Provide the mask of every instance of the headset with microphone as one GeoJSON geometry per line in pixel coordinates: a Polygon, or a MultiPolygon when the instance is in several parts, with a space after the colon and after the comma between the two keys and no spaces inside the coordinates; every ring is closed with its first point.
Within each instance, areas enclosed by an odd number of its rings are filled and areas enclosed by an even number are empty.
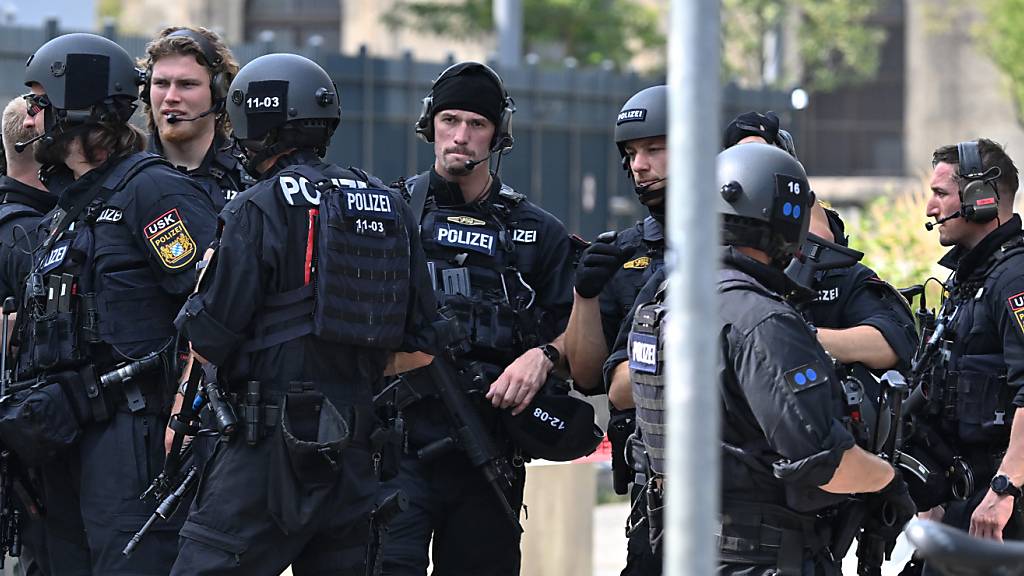
{"type": "Polygon", "coordinates": [[[999,196],[996,180],[1001,176],[1001,170],[997,165],[985,170],[983,166],[980,151],[976,140],[957,143],[957,149],[959,161],[957,173],[960,189],[959,195],[961,201],[959,210],[943,218],[924,224],[928,232],[944,222],[961,217],[968,222],[985,223],[998,218],[999,196]]]}
{"type": "MultiPolygon", "coordinates": [[[[227,71],[215,72],[213,71],[221,65],[223,61],[211,41],[199,32],[184,28],[170,33],[164,38],[181,37],[191,39],[199,48],[205,62],[211,73],[210,85],[211,91],[211,107],[205,111],[193,117],[186,118],[171,114],[165,115],[166,121],[171,124],[196,121],[212,114],[220,114],[224,110],[231,79],[231,75],[227,71]]],[[[148,105],[152,105],[150,96],[152,80],[153,61],[144,72],[144,83],[139,98],[148,105]]]]}
{"type": "Polygon", "coordinates": [[[512,149],[514,145],[514,139],[511,133],[511,118],[516,110],[515,103],[504,86],[503,82],[498,74],[488,66],[477,62],[463,62],[451,66],[442,72],[432,84],[431,91],[423,100],[423,108],[415,124],[415,131],[422,140],[428,143],[433,143],[435,138],[433,120],[435,114],[433,98],[434,88],[442,81],[465,73],[471,70],[481,71],[492,79],[501,90],[503,97],[503,107],[488,154],[482,158],[465,162],[466,169],[471,170],[479,164],[488,160],[495,154],[502,154],[512,149]]]}

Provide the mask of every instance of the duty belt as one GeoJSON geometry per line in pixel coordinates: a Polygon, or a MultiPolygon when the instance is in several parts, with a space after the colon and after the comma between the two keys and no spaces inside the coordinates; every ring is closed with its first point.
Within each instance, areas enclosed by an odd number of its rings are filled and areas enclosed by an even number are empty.
{"type": "Polygon", "coordinates": [[[805,552],[830,554],[824,544],[828,535],[819,533],[821,527],[816,517],[797,514],[780,506],[761,503],[733,503],[725,503],[717,533],[721,559],[726,562],[745,564],[778,566],[778,576],[798,576],[802,575],[805,552]]]}
{"type": "MultiPolygon", "coordinates": [[[[245,384],[245,393],[235,392],[228,395],[228,399],[232,406],[238,421],[242,426],[245,439],[247,443],[254,446],[262,439],[269,436],[281,421],[281,409],[282,401],[287,392],[278,390],[264,391],[266,385],[258,381],[250,381],[245,384]]],[[[361,448],[369,447],[369,436],[376,427],[373,406],[343,405],[335,407],[343,414],[349,411],[354,421],[349,423],[352,433],[350,446],[361,448]]]]}

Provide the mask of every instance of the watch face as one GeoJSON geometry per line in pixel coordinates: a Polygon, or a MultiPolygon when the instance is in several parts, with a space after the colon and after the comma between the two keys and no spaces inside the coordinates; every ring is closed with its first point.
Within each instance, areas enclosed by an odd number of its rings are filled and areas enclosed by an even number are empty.
{"type": "Polygon", "coordinates": [[[1007,489],[1009,484],[1008,477],[999,475],[994,477],[991,483],[991,487],[995,492],[1000,494],[1004,493],[1007,489]]]}

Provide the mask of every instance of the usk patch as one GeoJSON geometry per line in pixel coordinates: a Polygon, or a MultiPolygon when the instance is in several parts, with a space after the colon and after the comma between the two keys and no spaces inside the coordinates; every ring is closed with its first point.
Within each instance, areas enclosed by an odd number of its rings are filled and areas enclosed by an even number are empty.
{"type": "Polygon", "coordinates": [[[647,256],[642,256],[629,261],[622,265],[622,269],[646,269],[650,264],[651,258],[647,256]]]}
{"type": "Polygon", "coordinates": [[[791,389],[797,393],[813,388],[828,381],[827,373],[824,370],[820,362],[816,361],[791,370],[785,373],[784,377],[791,389]]]}
{"type": "Polygon", "coordinates": [[[1007,303],[1011,316],[1015,319],[1016,324],[1022,335],[1024,335],[1024,292],[1008,297],[1007,303]]]}
{"type": "Polygon", "coordinates": [[[143,231],[146,238],[163,265],[170,269],[177,269],[188,265],[193,259],[197,251],[195,243],[183,222],[177,209],[172,209],[147,225],[143,231]]]}

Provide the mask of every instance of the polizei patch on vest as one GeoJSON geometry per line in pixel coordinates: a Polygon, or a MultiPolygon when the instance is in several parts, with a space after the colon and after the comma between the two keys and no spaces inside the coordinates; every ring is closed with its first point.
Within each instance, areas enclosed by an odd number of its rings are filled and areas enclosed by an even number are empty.
{"type": "Polygon", "coordinates": [[[629,109],[621,111],[618,115],[616,124],[619,125],[629,122],[641,122],[645,121],[647,110],[645,109],[629,109]]]}
{"type": "Polygon", "coordinates": [[[797,393],[805,391],[829,381],[827,375],[820,362],[816,361],[786,372],[784,376],[791,389],[797,393]]]}
{"type": "Polygon", "coordinates": [[[65,240],[57,242],[40,264],[40,273],[45,274],[59,267],[64,261],[67,255],[71,241],[65,240]]]}
{"type": "Polygon", "coordinates": [[[496,235],[493,231],[473,229],[439,222],[435,232],[435,241],[439,244],[451,247],[470,250],[490,256],[495,254],[496,235]]]}
{"type": "Polygon", "coordinates": [[[193,259],[197,252],[195,243],[183,222],[177,209],[172,209],[147,225],[143,231],[146,238],[162,264],[168,269],[178,269],[188,265],[193,259]]]}
{"type": "Polygon", "coordinates": [[[658,374],[657,342],[657,338],[652,335],[646,334],[631,333],[629,339],[628,353],[629,355],[629,368],[636,371],[652,374],[658,374]]]}
{"type": "Polygon", "coordinates": [[[369,189],[355,190],[344,190],[343,210],[346,217],[355,218],[361,217],[366,218],[395,220],[395,213],[392,206],[392,198],[387,192],[369,189]]]}
{"type": "Polygon", "coordinates": [[[1022,335],[1024,335],[1024,291],[1015,295],[1011,296],[1007,299],[1007,305],[1010,311],[1011,316],[1016,320],[1016,324],[1022,335]]]}

